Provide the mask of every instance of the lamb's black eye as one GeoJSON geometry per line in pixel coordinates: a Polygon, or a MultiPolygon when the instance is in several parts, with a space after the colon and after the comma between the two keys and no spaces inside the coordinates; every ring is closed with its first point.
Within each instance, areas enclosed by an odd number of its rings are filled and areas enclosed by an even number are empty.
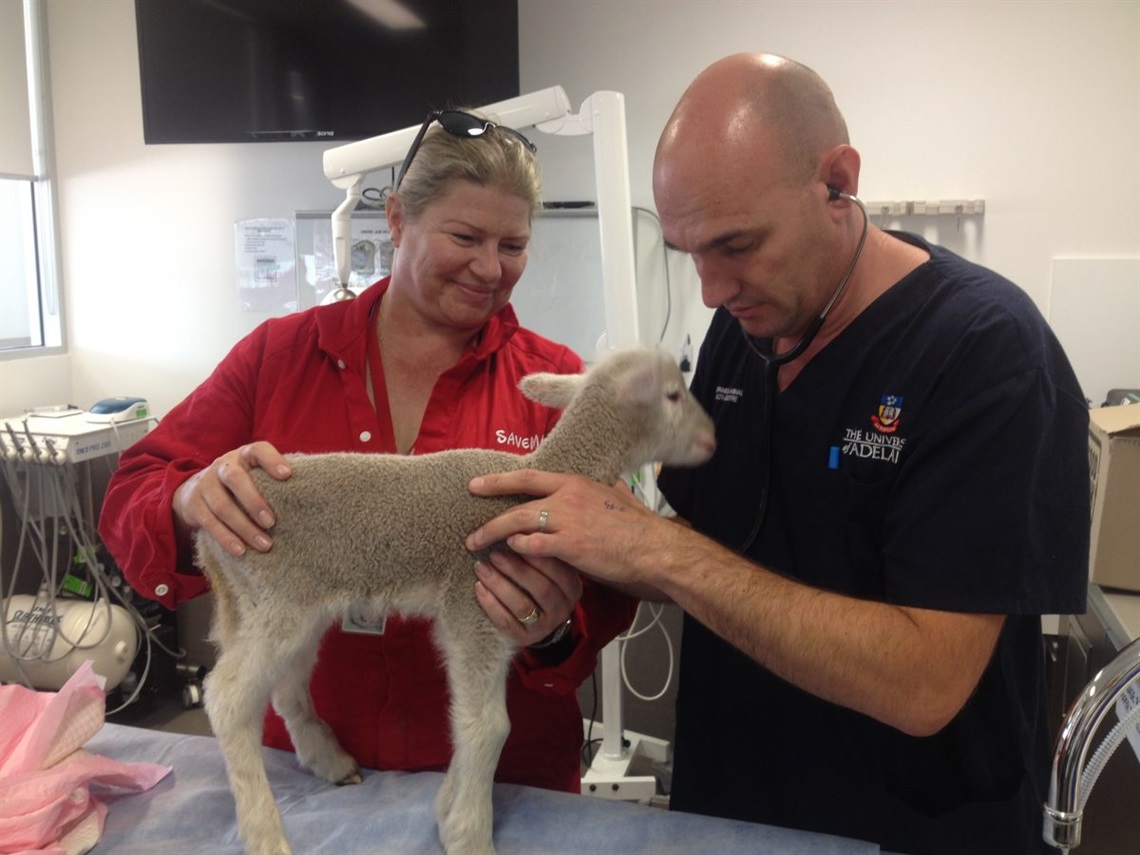
{"type": "Polygon", "coordinates": [[[667,394],[667,399],[671,402],[675,403],[681,401],[681,392],[677,391],[673,391],[667,394]]]}

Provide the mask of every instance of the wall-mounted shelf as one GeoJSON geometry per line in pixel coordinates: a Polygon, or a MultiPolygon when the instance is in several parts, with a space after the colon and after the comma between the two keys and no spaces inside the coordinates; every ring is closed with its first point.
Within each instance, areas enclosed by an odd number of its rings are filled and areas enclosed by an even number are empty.
{"type": "Polygon", "coordinates": [[[870,216],[926,216],[941,215],[964,216],[979,216],[985,214],[985,201],[981,199],[953,199],[949,200],[907,200],[869,201],[864,203],[870,216]]]}

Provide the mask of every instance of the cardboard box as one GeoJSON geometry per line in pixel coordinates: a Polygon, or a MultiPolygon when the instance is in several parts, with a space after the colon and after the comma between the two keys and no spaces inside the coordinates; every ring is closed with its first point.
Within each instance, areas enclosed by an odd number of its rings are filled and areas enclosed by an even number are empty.
{"type": "Polygon", "coordinates": [[[1100,586],[1140,591],[1140,404],[1090,409],[1089,459],[1091,483],[1092,519],[1090,550],[1090,580],[1100,586]]]}

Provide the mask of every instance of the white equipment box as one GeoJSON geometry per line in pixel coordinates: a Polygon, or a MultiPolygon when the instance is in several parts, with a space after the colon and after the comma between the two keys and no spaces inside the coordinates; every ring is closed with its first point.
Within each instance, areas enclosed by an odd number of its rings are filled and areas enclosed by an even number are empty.
{"type": "Polygon", "coordinates": [[[0,425],[0,452],[5,460],[54,464],[77,463],[122,451],[144,436],[150,428],[151,419],[147,416],[130,420],[111,422],[93,422],[89,413],[83,410],[73,409],[60,412],[45,413],[35,412],[6,419],[0,425]]]}

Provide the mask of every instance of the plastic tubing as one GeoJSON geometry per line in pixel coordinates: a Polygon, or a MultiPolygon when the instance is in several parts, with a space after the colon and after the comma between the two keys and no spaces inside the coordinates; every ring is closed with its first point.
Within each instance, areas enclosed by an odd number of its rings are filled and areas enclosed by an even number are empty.
{"type": "Polygon", "coordinates": [[[1137,705],[1122,719],[1114,726],[1093,754],[1082,773],[1081,780],[1081,792],[1078,809],[1083,810],[1096,782],[1113,753],[1126,738],[1130,728],[1140,724],[1140,705],[1137,705]]]}

